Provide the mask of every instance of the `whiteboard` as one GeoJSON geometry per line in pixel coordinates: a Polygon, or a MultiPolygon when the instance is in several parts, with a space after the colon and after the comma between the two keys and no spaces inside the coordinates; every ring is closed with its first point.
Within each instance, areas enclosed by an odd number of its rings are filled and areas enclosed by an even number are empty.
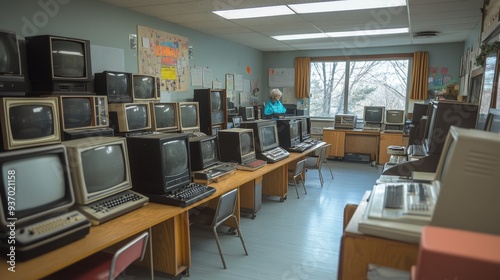
{"type": "Polygon", "coordinates": [[[270,68],[269,71],[269,87],[273,88],[274,87],[294,87],[294,68],[270,68]]]}

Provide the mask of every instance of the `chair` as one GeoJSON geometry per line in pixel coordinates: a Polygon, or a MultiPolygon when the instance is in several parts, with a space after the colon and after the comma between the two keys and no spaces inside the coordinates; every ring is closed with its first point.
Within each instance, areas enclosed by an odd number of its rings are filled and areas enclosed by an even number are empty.
{"type": "Polygon", "coordinates": [[[298,161],[296,164],[295,169],[289,169],[288,172],[288,181],[293,180],[297,195],[297,198],[299,198],[298,185],[301,181],[302,182],[305,193],[306,194],[307,194],[307,190],[305,184],[302,174],[304,170],[306,159],[305,159],[298,161]],[[298,181],[296,180],[299,179],[298,181]]]}
{"type": "Polygon", "coordinates": [[[326,163],[329,169],[332,179],[334,179],[333,172],[332,173],[332,168],[329,161],[328,162],[328,158],[327,158],[330,153],[330,152],[332,145],[330,144],[325,145],[326,148],[325,157],[324,163],[326,163]]]}
{"type": "Polygon", "coordinates": [[[319,177],[321,185],[321,187],[323,187],[324,181],[322,174],[321,168],[326,159],[326,145],[320,147],[319,156],[315,157],[308,157],[306,158],[305,167],[306,172],[309,170],[318,170],[319,177]]]}
{"type": "Polygon", "coordinates": [[[217,244],[218,250],[225,270],[227,268],[220,244],[219,238],[217,232],[217,227],[224,223],[228,219],[232,218],[236,226],[237,233],[241,241],[246,255],[248,254],[240,228],[238,221],[234,213],[238,196],[238,189],[235,189],[220,196],[216,210],[208,207],[198,209],[190,215],[190,223],[196,225],[207,228],[211,228],[217,244]]]}
{"type": "MultiPolygon", "coordinates": [[[[144,232],[117,250],[114,254],[102,251],[94,254],[66,268],[51,275],[46,279],[65,279],[80,280],[103,279],[111,280],[116,278],[129,266],[136,260],[141,260],[144,258],[149,236],[148,232],[144,232]]],[[[152,257],[151,259],[151,277],[153,277],[152,257]]]]}

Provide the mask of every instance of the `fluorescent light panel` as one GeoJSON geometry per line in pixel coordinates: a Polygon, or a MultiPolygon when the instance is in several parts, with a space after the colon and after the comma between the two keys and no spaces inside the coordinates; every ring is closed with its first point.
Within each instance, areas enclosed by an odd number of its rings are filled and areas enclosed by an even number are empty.
{"type": "Polygon", "coordinates": [[[275,36],[270,36],[277,40],[284,41],[291,40],[312,39],[317,38],[336,37],[334,38],[343,37],[370,36],[383,35],[393,34],[408,33],[410,28],[396,28],[394,29],[367,30],[348,31],[340,32],[316,33],[302,34],[283,35],[275,36]]]}
{"type": "Polygon", "coordinates": [[[368,9],[387,8],[403,6],[406,6],[406,0],[344,0],[342,1],[334,1],[322,2],[299,4],[295,4],[287,5],[298,14],[317,13],[330,12],[340,11],[363,10],[368,9]]]}
{"type": "Polygon", "coordinates": [[[275,6],[252,8],[242,9],[226,10],[214,11],[212,12],[224,18],[229,19],[239,19],[254,18],[263,17],[278,16],[283,15],[296,14],[285,5],[278,5],[280,6],[275,6]]]}

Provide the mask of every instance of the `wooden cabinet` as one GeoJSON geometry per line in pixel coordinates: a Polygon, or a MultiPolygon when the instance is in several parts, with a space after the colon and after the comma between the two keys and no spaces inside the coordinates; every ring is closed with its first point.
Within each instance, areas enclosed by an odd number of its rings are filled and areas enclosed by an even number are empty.
{"type": "Polygon", "coordinates": [[[197,102],[199,103],[200,123],[200,131],[208,135],[216,135],[219,129],[227,129],[227,112],[226,89],[195,89],[194,94],[193,101],[197,102]]]}
{"type": "Polygon", "coordinates": [[[338,131],[334,130],[324,129],[323,132],[323,141],[332,145],[330,151],[330,153],[326,156],[329,157],[344,157],[345,151],[345,137],[346,135],[344,131],[338,131]]]}
{"type": "Polygon", "coordinates": [[[389,162],[390,156],[392,156],[387,153],[387,148],[392,145],[399,146],[403,146],[403,134],[395,133],[382,133],[384,132],[380,133],[379,155],[379,159],[378,163],[380,164],[384,164],[388,162],[389,162]]]}

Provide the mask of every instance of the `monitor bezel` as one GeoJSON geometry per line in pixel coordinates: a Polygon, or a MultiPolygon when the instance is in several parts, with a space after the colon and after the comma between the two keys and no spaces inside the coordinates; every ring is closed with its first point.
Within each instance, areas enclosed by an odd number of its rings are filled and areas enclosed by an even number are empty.
{"type": "Polygon", "coordinates": [[[132,74],[132,102],[142,102],[155,101],[159,101],[160,99],[160,93],[158,89],[158,82],[157,77],[153,76],[154,75],[140,74],[132,74]],[[153,88],[154,93],[154,97],[150,98],[139,98],[135,96],[135,82],[136,84],[135,78],[145,77],[154,79],[154,90],[153,88]]]}
{"type": "Polygon", "coordinates": [[[108,104],[108,108],[110,113],[115,113],[117,117],[118,132],[131,132],[136,131],[151,130],[152,126],[151,112],[150,105],[147,103],[136,102],[138,103],[112,103],[108,104]],[[145,127],[136,129],[129,129],[128,121],[126,113],[126,108],[130,106],[139,106],[137,105],[146,106],[147,115],[148,121],[147,119],[147,124],[145,127]]]}
{"type": "Polygon", "coordinates": [[[84,129],[100,127],[108,127],[109,125],[108,107],[107,96],[85,95],[56,95],[59,101],[59,105],[61,129],[63,131],[70,131],[84,129]],[[67,98],[86,98],[90,99],[91,113],[91,123],[89,126],[85,126],[72,128],[66,128],[66,125],[64,117],[64,105],[63,99],[67,98]]]}
{"type": "Polygon", "coordinates": [[[382,124],[384,123],[385,119],[385,106],[364,106],[363,115],[363,119],[364,123],[382,124]],[[370,121],[372,120],[367,121],[365,118],[367,110],[371,110],[369,109],[380,109],[381,111],[381,120],[379,121],[370,121]]]}
{"type": "Polygon", "coordinates": [[[0,36],[5,36],[6,40],[8,40],[12,45],[12,49],[9,51],[13,51],[17,57],[16,61],[17,61],[18,72],[14,72],[0,73],[0,76],[10,77],[13,76],[22,76],[23,71],[22,66],[21,59],[21,55],[19,45],[18,37],[16,33],[12,31],[0,29],[0,36]]]}
{"type": "Polygon", "coordinates": [[[207,168],[215,164],[220,161],[219,147],[218,138],[216,135],[205,135],[207,136],[194,137],[190,137],[189,140],[190,147],[191,169],[194,171],[202,170],[207,168]],[[215,158],[208,160],[204,160],[202,156],[203,153],[202,142],[214,141],[215,153],[215,158]]]}
{"type": "Polygon", "coordinates": [[[5,150],[9,150],[53,144],[61,143],[60,116],[57,97],[32,97],[34,98],[26,97],[1,97],[0,116],[2,117],[0,122],[2,135],[3,147],[5,150]],[[50,106],[53,110],[53,134],[51,135],[34,139],[18,140],[14,139],[10,127],[9,108],[16,106],[21,106],[24,105],[37,105],[50,106]]]}
{"type": "Polygon", "coordinates": [[[257,127],[257,137],[256,142],[258,142],[257,147],[259,147],[261,153],[272,149],[280,146],[278,130],[276,121],[271,121],[267,122],[263,122],[258,124],[257,127]],[[267,127],[273,127],[275,139],[275,143],[266,146],[264,145],[264,141],[262,140],[264,136],[262,134],[261,129],[267,127]]]}
{"type": "Polygon", "coordinates": [[[389,109],[391,110],[385,110],[385,118],[384,123],[390,125],[404,125],[406,122],[405,114],[405,110],[389,109]],[[395,112],[396,112],[402,115],[400,116],[402,117],[400,122],[389,122],[388,119],[388,115],[395,112]]]}
{"type": "Polygon", "coordinates": [[[126,139],[122,137],[91,137],[66,141],[61,142],[66,147],[69,165],[69,169],[74,190],[76,204],[85,205],[129,189],[132,187],[131,182],[131,177],[126,139]],[[96,193],[89,193],[84,179],[82,159],[81,154],[86,151],[110,145],[120,145],[123,153],[125,172],[126,177],[124,181],[114,186],[96,193]]]}
{"type": "Polygon", "coordinates": [[[133,80],[132,73],[128,72],[114,71],[107,70],[100,73],[95,73],[94,85],[94,89],[97,95],[103,95],[107,96],[109,103],[129,103],[133,101],[132,96],[133,98],[133,80]],[[116,97],[112,95],[108,91],[108,85],[109,79],[108,81],[109,74],[122,74],[128,77],[128,82],[129,80],[127,91],[127,95],[125,96],[116,97]]]}
{"type": "MultiPolygon", "coordinates": [[[[21,158],[33,158],[41,155],[58,154],[63,161],[61,165],[64,169],[62,172],[65,178],[64,179],[66,187],[66,193],[64,199],[59,202],[54,202],[49,205],[44,206],[49,208],[42,210],[37,208],[39,211],[27,214],[27,216],[21,218],[17,217],[15,221],[16,227],[23,226],[39,220],[45,217],[52,216],[52,214],[61,213],[65,212],[73,206],[75,202],[74,192],[68,166],[69,161],[68,160],[65,147],[61,144],[42,146],[4,152],[0,153],[0,167],[6,162],[7,162],[21,158]]],[[[7,213],[4,212],[4,204],[9,202],[1,195],[2,199],[0,199],[0,227],[5,228],[10,221],[6,217],[7,213]]],[[[5,187],[3,181],[0,183],[0,187],[5,187]]],[[[14,174],[14,176],[18,177],[23,175],[18,174],[14,174]]],[[[7,185],[7,192],[10,191],[7,185]]],[[[39,183],[43,185],[43,181],[39,183]]],[[[9,176],[6,173],[5,176],[9,176]]],[[[15,194],[15,188],[13,191],[15,194]]]]}
{"type": "Polygon", "coordinates": [[[152,126],[151,126],[153,131],[160,132],[176,132],[180,130],[179,120],[179,116],[178,112],[179,108],[176,103],[177,102],[150,102],[150,110],[152,119],[151,122],[152,126]],[[175,120],[174,121],[175,125],[171,127],[158,127],[156,122],[157,118],[155,108],[156,105],[172,105],[174,112],[174,116],[175,120]]]}
{"type": "Polygon", "coordinates": [[[199,102],[193,102],[186,101],[182,102],[177,102],[178,108],[178,110],[179,130],[184,133],[195,132],[199,132],[200,130],[200,107],[199,102]],[[196,117],[196,121],[197,125],[195,126],[188,127],[184,127],[182,123],[182,112],[181,107],[185,105],[188,105],[186,106],[192,105],[196,106],[197,115],[196,117]]]}

